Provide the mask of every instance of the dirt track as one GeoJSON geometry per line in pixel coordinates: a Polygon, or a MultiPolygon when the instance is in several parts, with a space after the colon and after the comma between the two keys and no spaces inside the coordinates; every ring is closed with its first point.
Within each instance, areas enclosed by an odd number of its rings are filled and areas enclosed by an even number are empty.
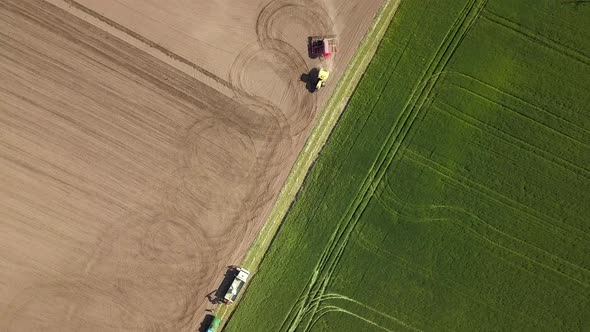
{"type": "Polygon", "coordinates": [[[238,263],[259,230],[310,129],[317,112],[330,93],[382,1],[347,1],[339,5],[310,0],[240,1],[239,7],[232,1],[165,2],[157,1],[45,1],[3,0],[0,6],[0,216],[0,331],[125,330],[195,330],[210,304],[205,296],[216,289],[227,265],[238,263]],[[333,64],[332,85],[320,94],[309,94],[299,78],[318,62],[307,57],[306,35],[338,32],[342,46],[333,64]]]}

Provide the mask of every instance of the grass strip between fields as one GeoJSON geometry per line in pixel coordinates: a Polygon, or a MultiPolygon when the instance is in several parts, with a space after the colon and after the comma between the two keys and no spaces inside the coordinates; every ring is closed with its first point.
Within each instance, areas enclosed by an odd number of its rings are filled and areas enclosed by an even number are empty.
{"type": "Polygon", "coordinates": [[[387,0],[375,18],[371,27],[362,41],[347,69],[339,82],[304,146],[292,168],[288,177],[263,228],[247,252],[241,266],[252,272],[256,271],[271,243],[273,238],[302,185],[306,175],[328,138],[365,71],[373,57],[392,19],[401,0],[387,0]]]}
{"type": "Polygon", "coordinates": [[[387,0],[379,12],[345,72],[327,103],[325,108],[312,131],[292,168],[288,177],[263,228],[247,252],[241,266],[252,272],[256,271],[271,243],[273,238],[302,185],[306,175],[326,142],[336,123],[374,55],[392,19],[399,4],[400,0],[387,0]]]}
{"type": "MultiPolygon", "coordinates": [[[[302,185],[307,173],[326,142],[358,84],[375,53],[399,5],[400,0],[387,0],[376,16],[372,25],[362,41],[347,69],[339,82],[304,146],[292,168],[265,224],[243,259],[241,266],[247,269],[251,272],[255,272],[260,264],[283,220],[302,185]]],[[[233,309],[224,307],[217,310],[216,314],[223,318],[230,314],[233,309]]]]}

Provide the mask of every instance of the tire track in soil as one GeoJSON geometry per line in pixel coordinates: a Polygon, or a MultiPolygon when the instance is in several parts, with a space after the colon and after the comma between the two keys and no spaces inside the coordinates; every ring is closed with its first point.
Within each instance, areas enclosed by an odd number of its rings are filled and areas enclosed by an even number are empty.
{"type": "MultiPolygon", "coordinates": [[[[82,275],[46,275],[43,279],[56,281],[30,287],[15,296],[2,314],[4,322],[18,330],[28,330],[28,324],[36,324],[39,329],[61,330],[66,326],[73,326],[75,330],[90,326],[103,330],[159,328],[173,330],[187,328],[193,318],[194,311],[201,303],[196,299],[194,285],[203,285],[203,256],[212,246],[202,234],[202,229],[189,218],[162,207],[153,207],[142,207],[122,218],[116,226],[104,232],[90,258],[82,275]],[[152,303],[162,303],[162,299],[167,299],[165,310],[154,310],[152,303]],[[108,321],[100,312],[106,305],[110,314],[108,321]],[[45,314],[39,315],[40,308],[47,308],[45,314]]],[[[35,25],[74,41],[80,38],[75,29],[62,33],[63,26],[53,23],[59,18],[54,10],[42,2],[3,3],[2,9],[33,20],[35,25]],[[44,19],[31,16],[34,12],[44,19]]],[[[81,47],[91,48],[111,60],[114,56],[103,54],[100,47],[110,47],[91,34],[86,33],[87,38],[81,43],[81,47]]],[[[139,70],[140,77],[143,72],[139,66],[125,69],[133,72],[139,70]]],[[[112,60],[118,65],[125,67],[124,60],[112,60]]],[[[77,23],[69,22],[75,27],[77,23]]]]}
{"type": "Polygon", "coordinates": [[[316,35],[332,34],[334,25],[329,15],[323,6],[319,4],[317,0],[302,0],[298,1],[290,0],[274,0],[267,4],[261,11],[256,22],[256,31],[259,43],[268,40],[279,40],[283,37],[276,32],[280,30],[275,26],[278,22],[279,25],[283,24],[286,18],[295,18],[297,23],[309,27],[314,27],[316,35]]]}
{"type": "MultiPolygon", "coordinates": [[[[254,160],[250,159],[244,163],[246,170],[239,174],[212,172],[205,173],[218,175],[217,185],[211,185],[213,188],[239,186],[239,182],[248,179],[244,189],[245,194],[236,196],[231,192],[228,198],[236,203],[234,211],[225,213],[225,217],[233,220],[220,234],[242,234],[254,231],[249,225],[257,216],[256,212],[273,198],[267,196],[266,184],[278,174],[282,165],[281,151],[288,150],[293,138],[300,134],[310,125],[317,108],[317,97],[302,89],[298,80],[299,75],[307,71],[306,61],[298,54],[296,49],[285,41],[275,38],[268,38],[274,34],[275,26],[264,19],[281,17],[281,11],[293,7],[288,5],[275,7],[277,3],[288,3],[284,1],[276,1],[265,7],[259,16],[257,27],[258,42],[248,46],[241,51],[230,68],[229,81],[235,94],[235,99],[241,106],[230,118],[216,119],[226,127],[226,131],[233,126],[240,127],[239,131],[231,141],[251,150],[243,155],[256,156],[254,160]],[[248,84],[253,78],[249,80],[247,73],[248,66],[256,62],[259,57],[268,61],[269,55],[272,62],[267,65],[272,65],[281,80],[288,83],[286,97],[294,106],[292,112],[287,115],[271,101],[248,90],[248,84]],[[256,150],[257,144],[263,144],[265,148],[256,150]],[[251,211],[251,214],[239,214],[244,211],[251,211]]],[[[199,195],[203,203],[210,204],[211,200],[220,208],[227,207],[227,192],[217,195],[213,192],[203,193],[201,188],[190,189],[193,197],[199,195]]],[[[214,124],[208,122],[195,124],[191,130],[196,135],[202,137],[202,128],[214,124]]],[[[200,159],[190,154],[187,158],[187,172],[200,171],[191,161],[200,159]]],[[[232,164],[220,169],[230,169],[241,164],[228,155],[225,161],[232,164]]],[[[207,166],[208,162],[200,160],[198,166],[207,166]]],[[[198,143],[194,143],[194,150],[198,150],[198,143]]],[[[189,181],[185,181],[185,186],[190,186],[189,181]]],[[[219,163],[213,163],[218,168],[219,163]]]]}
{"type": "Polygon", "coordinates": [[[274,111],[274,116],[287,120],[288,128],[282,126],[277,128],[283,135],[287,128],[291,137],[298,136],[312,121],[317,109],[317,95],[308,93],[304,88],[300,80],[300,75],[308,72],[309,68],[305,60],[293,46],[280,33],[280,27],[289,21],[307,28],[312,27],[319,28],[318,34],[333,34],[333,24],[326,10],[315,0],[294,1],[290,0],[274,0],[263,7],[256,21],[256,27],[257,41],[242,50],[232,65],[229,74],[229,80],[238,96],[248,101],[255,98],[254,94],[248,91],[248,83],[251,83],[246,72],[248,65],[260,58],[277,70],[277,74],[283,81],[288,83],[286,99],[293,101],[293,110],[287,114],[283,113],[278,106],[273,105],[271,101],[258,97],[257,102],[274,111]],[[271,63],[265,58],[261,56],[269,56],[273,59],[271,63]]]}
{"type": "MultiPolygon", "coordinates": [[[[261,176],[256,178],[258,183],[246,198],[245,205],[248,211],[257,211],[273,198],[265,194],[269,182],[274,180],[283,167],[283,151],[288,151],[295,137],[299,136],[310,126],[317,111],[317,95],[308,92],[299,79],[301,74],[308,72],[308,66],[305,60],[299,53],[279,32],[281,24],[292,22],[307,27],[313,26],[310,17],[315,18],[314,24],[322,26],[324,31],[331,31],[332,24],[326,12],[316,1],[307,0],[303,3],[296,1],[275,0],[266,5],[261,11],[256,21],[257,41],[245,47],[236,58],[230,68],[228,79],[234,90],[236,100],[247,107],[249,113],[236,113],[235,122],[243,123],[252,140],[265,142],[266,146],[265,150],[260,152],[255,170],[261,176]],[[247,87],[258,77],[249,77],[247,71],[250,66],[261,63],[271,67],[282,82],[287,84],[284,99],[288,101],[289,109],[284,111],[272,101],[259,95],[247,87]]],[[[248,220],[256,219],[256,213],[243,217],[248,220]]]]}
{"type": "MultiPolygon", "coordinates": [[[[206,210],[216,210],[227,206],[228,199],[234,203],[232,211],[225,211],[225,218],[233,219],[238,217],[238,212],[246,210],[257,210],[269,200],[263,192],[255,192],[255,184],[263,177],[272,176],[274,172],[269,172],[269,168],[281,166],[281,159],[276,157],[278,148],[291,144],[291,139],[302,132],[310,123],[317,106],[317,97],[302,92],[296,87],[298,75],[307,71],[305,61],[292,46],[281,40],[267,38],[273,34],[274,25],[263,19],[258,19],[257,31],[260,35],[259,42],[243,50],[233,63],[230,72],[230,82],[222,81],[205,71],[205,74],[233,90],[241,107],[228,118],[205,119],[193,125],[186,136],[185,158],[185,167],[178,171],[185,182],[174,191],[170,200],[162,203],[162,207],[158,209],[162,214],[191,215],[197,216],[198,207],[189,211],[183,206],[181,197],[192,197],[197,205],[206,210]],[[292,112],[297,116],[289,119],[271,102],[246,90],[247,78],[245,72],[249,64],[260,54],[273,54],[273,64],[281,66],[279,73],[281,78],[289,82],[289,97],[294,100],[297,112],[292,112]],[[240,145],[246,150],[242,157],[255,156],[254,160],[250,159],[240,161],[228,153],[223,153],[229,149],[217,146],[217,153],[222,152],[223,156],[217,155],[218,160],[207,160],[206,156],[215,154],[215,152],[203,152],[203,145],[212,145],[215,150],[214,135],[205,134],[215,127],[221,128],[232,137],[225,143],[240,145]],[[250,195],[231,192],[216,191],[217,188],[228,188],[241,183],[251,188],[250,195]],[[266,145],[262,152],[256,152],[255,141],[262,141],[266,145]],[[163,212],[171,208],[170,213],[163,212]]],[[[276,8],[271,4],[261,13],[261,17],[276,18],[280,11],[293,6],[282,6],[286,1],[276,1],[282,4],[276,8]]],[[[248,226],[248,222],[238,223],[232,222],[230,227],[223,229],[225,235],[244,232],[248,226]]],[[[158,49],[162,48],[141,37],[123,28],[126,32],[158,49]]],[[[240,218],[244,221],[253,219],[256,213],[252,211],[251,215],[240,218]]],[[[188,61],[161,50],[175,59],[184,62],[188,61]]],[[[202,68],[192,64],[198,70],[202,72],[202,68]]],[[[146,244],[144,248],[151,248],[152,244],[146,244]]],[[[102,257],[107,256],[103,249],[102,257]]],[[[101,20],[109,20],[100,16],[101,20]]],[[[212,248],[209,244],[204,248],[212,248]]],[[[94,261],[91,266],[98,264],[94,261]]]]}
{"type": "MultiPolygon", "coordinates": [[[[308,93],[297,86],[299,75],[307,71],[305,60],[298,54],[296,49],[283,40],[267,37],[273,35],[274,25],[265,23],[264,17],[274,18],[279,17],[280,11],[291,6],[280,6],[276,8],[270,3],[259,15],[257,30],[259,41],[241,51],[230,68],[229,83],[235,95],[235,100],[242,106],[230,116],[220,119],[201,121],[192,127],[186,140],[190,143],[192,134],[203,139],[203,129],[221,125],[226,133],[235,128],[230,145],[237,144],[249,151],[243,153],[242,157],[247,159],[242,163],[230,154],[225,155],[223,160],[211,163],[198,157],[200,143],[191,142],[193,147],[186,156],[186,168],[183,172],[197,172],[196,176],[190,175],[190,179],[199,178],[214,182],[196,188],[191,188],[192,181],[185,181],[185,187],[191,191],[190,195],[211,209],[210,202],[217,205],[212,209],[225,209],[223,216],[232,220],[219,234],[226,236],[233,233],[237,236],[253,230],[248,227],[257,216],[256,212],[272,198],[267,195],[266,186],[262,185],[277,175],[282,164],[281,151],[292,144],[292,139],[303,132],[309,126],[317,109],[317,97],[308,93]],[[256,61],[258,57],[271,55],[273,68],[282,80],[288,83],[287,98],[293,101],[293,115],[287,116],[275,103],[247,90],[249,81],[247,73],[248,66],[256,61]],[[203,193],[203,188],[232,188],[241,183],[245,186],[243,195],[221,192],[217,195],[214,191],[203,193]],[[233,211],[227,211],[227,200],[235,202],[233,211]],[[214,165],[215,170],[203,171],[208,165],[214,165]],[[264,148],[257,150],[258,143],[263,144],[264,148]],[[250,214],[239,214],[244,211],[251,211],[250,214]],[[215,174],[216,179],[212,179],[211,174],[215,174]],[[236,171],[240,165],[242,170],[236,171]]],[[[213,143],[215,135],[209,135],[208,143],[213,143]]],[[[220,147],[217,152],[227,150],[220,147]]]]}
{"type": "Polygon", "coordinates": [[[124,294],[120,293],[113,287],[105,285],[99,285],[91,280],[64,279],[28,288],[21,292],[18,298],[11,302],[9,307],[2,317],[6,331],[27,331],[32,330],[55,331],[62,331],[64,326],[68,326],[75,330],[91,327],[102,330],[113,330],[122,328],[135,329],[139,326],[144,326],[148,318],[142,314],[129,302],[124,294]],[[104,319],[95,316],[91,313],[94,308],[100,310],[98,306],[107,304],[113,314],[109,323],[104,323],[104,319]],[[28,313],[28,309],[39,306],[49,307],[50,311],[44,315],[39,315],[33,310],[28,313]]]}
{"type": "Polygon", "coordinates": [[[266,161],[266,170],[280,167],[281,159],[276,157],[285,146],[292,145],[292,140],[303,132],[311,123],[317,110],[317,96],[306,91],[299,80],[300,75],[307,72],[308,68],[305,60],[294,47],[284,40],[277,31],[279,27],[276,23],[278,19],[283,24],[288,20],[295,20],[295,23],[307,25],[310,16],[319,19],[315,23],[328,27],[332,25],[331,21],[325,22],[327,16],[324,10],[314,1],[307,0],[304,4],[295,1],[275,0],[266,5],[261,11],[256,21],[256,31],[258,41],[246,47],[241,51],[232,64],[228,75],[230,83],[238,101],[249,109],[249,113],[237,112],[234,121],[240,123],[245,123],[244,127],[252,139],[264,141],[269,145],[268,152],[260,158],[266,161]],[[293,105],[291,111],[283,112],[279,106],[249,90],[248,85],[257,77],[248,77],[248,67],[262,60],[267,66],[272,66],[282,81],[287,83],[286,99],[293,105]]]}
{"type": "Polygon", "coordinates": [[[192,68],[223,86],[232,89],[231,85],[226,81],[200,66],[177,54],[130,29],[83,5],[74,0],[60,0],[66,3],[71,7],[73,7],[103,22],[117,30],[123,32],[133,38],[159,51],[167,56],[192,68]]]}
{"type": "Polygon", "coordinates": [[[242,190],[220,190],[220,188],[245,188],[255,180],[256,160],[257,153],[254,140],[248,131],[236,123],[223,118],[211,117],[197,122],[189,129],[185,139],[184,160],[186,167],[182,169],[185,187],[194,199],[195,203],[209,210],[224,211],[232,210],[232,207],[239,206],[244,194],[242,190]],[[225,139],[219,140],[219,136],[225,139]]]}
{"type": "Polygon", "coordinates": [[[207,236],[206,231],[202,225],[194,222],[194,217],[182,214],[168,206],[157,206],[152,212],[146,207],[146,212],[131,213],[128,220],[122,219],[120,225],[114,227],[105,234],[93,261],[86,270],[86,274],[107,284],[115,284],[115,290],[125,295],[128,302],[134,304],[134,313],[138,312],[148,318],[143,324],[134,327],[142,330],[153,325],[177,330],[189,327],[195,311],[201,305],[200,298],[196,296],[200,285],[204,284],[210,276],[207,266],[212,263],[217,254],[214,249],[213,240],[207,236]],[[165,303],[149,311],[145,311],[154,300],[165,303]]]}
{"type": "MultiPolygon", "coordinates": [[[[63,275],[54,282],[25,289],[9,305],[3,316],[10,330],[30,329],[32,324],[43,330],[61,330],[64,325],[76,330],[91,327],[102,330],[140,330],[150,328],[170,330],[186,329],[192,322],[195,310],[201,305],[199,297],[195,297],[198,285],[202,285],[209,276],[202,267],[208,264],[208,257],[215,257],[210,240],[205,237],[201,226],[170,211],[157,208],[157,212],[152,212],[146,207],[145,211],[131,213],[110,229],[99,239],[99,243],[87,264],[83,279],[63,275]],[[35,308],[48,306],[50,314],[38,315],[35,308]],[[109,319],[105,320],[101,311],[106,305],[109,309],[109,319]],[[149,306],[155,301],[166,305],[157,307],[149,306]]],[[[48,280],[55,280],[56,276],[51,276],[48,280]]]]}
{"type": "MultiPolygon", "coordinates": [[[[141,206],[120,219],[116,226],[104,232],[85,269],[86,282],[64,277],[62,281],[26,290],[15,298],[5,316],[16,324],[19,318],[27,317],[27,312],[37,307],[35,294],[46,293],[50,299],[65,298],[63,307],[56,307],[55,320],[41,321],[39,327],[64,326],[65,321],[81,328],[90,325],[102,329],[186,329],[193,323],[194,313],[201,304],[201,299],[195,296],[199,286],[205,284],[213,277],[206,267],[224,253],[213,252],[214,241],[221,239],[221,234],[228,235],[252,231],[249,227],[256,214],[270,199],[264,184],[278,173],[282,158],[281,151],[292,144],[292,138],[301,134],[311,123],[317,108],[317,97],[300,87],[299,76],[308,69],[304,58],[299,55],[296,49],[280,37],[278,21],[293,19],[304,26],[321,25],[322,33],[331,31],[332,24],[323,8],[313,0],[301,2],[277,0],[264,7],[257,21],[258,42],[243,50],[232,65],[228,82],[138,34],[72,0],[64,0],[72,6],[155,48],[173,59],[186,64],[222,85],[234,90],[236,106],[229,116],[199,120],[187,130],[182,148],[181,167],[172,174],[162,201],[154,206],[141,206]],[[289,84],[287,97],[293,104],[293,111],[286,114],[269,100],[247,91],[248,78],[245,70],[258,56],[272,54],[272,64],[280,78],[289,84]],[[211,210],[218,210],[223,207],[224,224],[213,232],[194,220],[211,210]],[[104,317],[93,317],[95,306],[110,304],[113,318],[105,324],[104,317]],[[152,306],[140,304],[148,302],[159,302],[163,299],[177,299],[165,304],[165,311],[149,311],[152,306]],[[221,146],[212,139],[221,130],[228,138],[221,146]],[[229,147],[241,147],[239,155],[229,153],[229,147]],[[234,209],[227,209],[227,199],[233,202],[234,209]],[[246,187],[236,193],[231,190],[236,186],[246,187]],[[239,211],[252,211],[240,216],[239,211]],[[261,143],[265,149],[256,149],[261,143]],[[218,188],[230,188],[228,192],[218,188]]],[[[138,68],[140,75],[150,75],[138,68]]],[[[170,87],[176,93],[182,92],[170,87]]]]}

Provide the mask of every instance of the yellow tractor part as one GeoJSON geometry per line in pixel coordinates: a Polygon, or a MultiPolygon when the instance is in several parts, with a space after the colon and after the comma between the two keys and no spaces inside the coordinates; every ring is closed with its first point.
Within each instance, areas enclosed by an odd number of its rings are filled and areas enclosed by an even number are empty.
{"type": "Polygon", "coordinates": [[[318,75],[318,81],[316,85],[316,90],[318,90],[322,87],[325,86],[325,81],[327,80],[329,76],[329,72],[328,71],[323,69],[324,68],[320,68],[318,75]]]}

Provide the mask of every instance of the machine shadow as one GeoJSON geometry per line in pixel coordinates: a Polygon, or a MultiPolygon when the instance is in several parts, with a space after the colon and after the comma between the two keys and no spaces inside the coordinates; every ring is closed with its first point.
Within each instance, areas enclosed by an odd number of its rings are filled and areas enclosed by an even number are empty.
{"type": "Polygon", "coordinates": [[[305,82],[306,86],[306,89],[311,93],[315,92],[316,90],[316,85],[318,81],[319,70],[316,68],[312,68],[309,73],[305,73],[301,75],[301,81],[305,82]]]}
{"type": "Polygon", "coordinates": [[[213,292],[207,295],[208,300],[213,304],[217,304],[222,303],[226,292],[227,292],[238,272],[237,267],[235,266],[228,266],[226,272],[222,281],[219,287],[213,292]]]}

